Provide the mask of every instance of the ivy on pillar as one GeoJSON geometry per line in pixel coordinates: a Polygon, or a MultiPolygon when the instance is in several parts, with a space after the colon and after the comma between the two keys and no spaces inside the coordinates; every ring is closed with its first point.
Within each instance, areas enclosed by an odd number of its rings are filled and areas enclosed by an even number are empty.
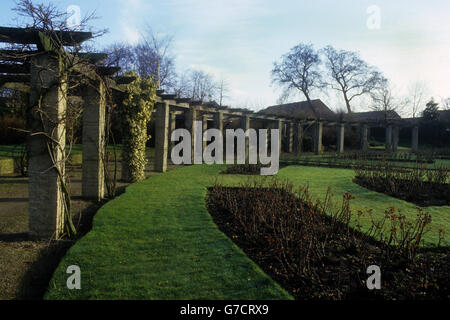
{"type": "Polygon", "coordinates": [[[104,166],[105,130],[105,120],[106,96],[105,87],[103,81],[100,81],[87,86],[83,91],[84,93],[83,98],[84,102],[82,138],[83,143],[82,164],[82,197],[86,199],[91,199],[97,201],[104,199],[105,189],[104,166]]]}
{"type": "Polygon", "coordinates": [[[155,171],[162,172],[167,172],[168,143],[168,137],[169,117],[170,107],[168,102],[164,102],[162,103],[157,103],[156,108],[155,136],[155,171]]]}
{"type": "Polygon", "coordinates": [[[65,182],[64,176],[65,172],[65,165],[64,160],[65,154],[66,132],[64,119],[66,112],[67,90],[67,74],[65,74],[61,60],[48,54],[36,55],[31,59],[30,82],[30,103],[29,124],[31,132],[28,143],[30,153],[29,164],[29,233],[32,238],[41,239],[59,238],[63,234],[65,226],[71,222],[70,212],[65,211],[65,195],[62,190],[62,186],[65,182]],[[44,136],[48,135],[51,139],[44,136]]]}

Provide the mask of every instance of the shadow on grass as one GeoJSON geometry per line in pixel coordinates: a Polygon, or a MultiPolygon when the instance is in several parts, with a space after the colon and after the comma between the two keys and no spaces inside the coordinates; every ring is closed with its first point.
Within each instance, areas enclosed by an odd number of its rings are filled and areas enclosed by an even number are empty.
{"type": "Polygon", "coordinates": [[[22,242],[27,241],[29,240],[28,233],[12,233],[8,234],[0,234],[0,242],[6,242],[10,243],[17,242],[22,242]]]}
{"type": "MultiPolygon", "coordinates": [[[[77,229],[78,234],[75,239],[68,239],[56,241],[49,241],[47,246],[41,250],[38,257],[29,267],[21,281],[19,290],[16,299],[23,300],[41,300],[45,293],[55,270],[66,253],[76,242],[89,232],[92,228],[93,219],[96,213],[109,199],[100,202],[92,204],[84,209],[81,214],[81,218],[77,215],[73,217],[73,221],[79,222],[77,229]]],[[[23,234],[0,235],[0,241],[7,241],[2,238],[9,239],[9,242],[30,240],[27,233],[23,234]]],[[[126,187],[117,188],[116,197],[124,192],[126,187]]]]}
{"type": "Polygon", "coordinates": [[[14,203],[20,203],[24,202],[24,203],[28,202],[28,198],[0,198],[0,203],[9,203],[7,202],[14,203]]]}

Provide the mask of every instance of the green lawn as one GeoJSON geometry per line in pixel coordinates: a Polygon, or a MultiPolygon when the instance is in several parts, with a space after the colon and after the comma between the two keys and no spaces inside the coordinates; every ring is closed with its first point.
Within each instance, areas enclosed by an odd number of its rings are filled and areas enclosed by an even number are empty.
{"type": "MultiPolygon", "coordinates": [[[[70,249],[53,276],[46,299],[287,299],[292,298],[264,273],[216,227],[205,207],[206,189],[216,181],[232,186],[247,180],[248,176],[218,174],[225,167],[201,165],[180,168],[166,173],[153,176],[145,181],[129,186],[124,194],[102,207],[94,219],[93,230],[70,249]],[[68,290],[66,286],[66,270],[69,265],[79,265],[82,273],[82,290],[68,290]]],[[[343,193],[349,191],[357,198],[352,201],[352,209],[373,209],[377,217],[381,217],[385,209],[392,205],[413,217],[416,213],[415,205],[364,189],[351,181],[353,176],[353,170],[291,166],[280,170],[278,176],[283,179],[287,178],[295,184],[308,184],[313,195],[323,198],[328,186],[332,187],[336,203],[340,202],[343,193]]],[[[437,228],[442,228],[450,232],[450,207],[432,207],[427,209],[433,216],[432,230],[425,237],[426,245],[433,245],[437,240],[437,228]]]]}
{"type": "MultiPolygon", "coordinates": [[[[46,299],[291,299],[291,296],[269,277],[217,228],[205,207],[206,186],[212,185],[220,169],[218,166],[190,166],[154,176],[145,181],[128,187],[125,194],[106,204],[96,215],[92,231],[72,247],[54,274],[46,299]],[[82,279],[82,290],[67,290],[66,285],[66,270],[69,265],[77,265],[81,267],[82,279]]],[[[233,179],[240,180],[240,176],[233,179]]]]}
{"type": "MultiPolygon", "coordinates": [[[[308,185],[311,193],[314,197],[323,200],[327,191],[328,187],[331,187],[335,206],[339,206],[342,201],[342,196],[345,192],[349,192],[356,198],[351,201],[351,207],[353,212],[360,210],[366,211],[371,208],[378,219],[383,218],[384,210],[391,206],[399,209],[413,219],[417,212],[416,205],[384,194],[371,191],[360,186],[352,182],[354,175],[354,171],[350,169],[339,169],[299,166],[290,166],[281,170],[277,176],[288,179],[296,185],[308,185]]],[[[450,233],[450,206],[436,206],[423,209],[432,215],[432,222],[430,226],[430,230],[425,236],[425,246],[432,246],[438,242],[438,231],[440,228],[446,231],[446,245],[449,245],[448,236],[450,233]]],[[[361,222],[365,227],[370,226],[370,222],[369,215],[363,215],[361,222]]]]}

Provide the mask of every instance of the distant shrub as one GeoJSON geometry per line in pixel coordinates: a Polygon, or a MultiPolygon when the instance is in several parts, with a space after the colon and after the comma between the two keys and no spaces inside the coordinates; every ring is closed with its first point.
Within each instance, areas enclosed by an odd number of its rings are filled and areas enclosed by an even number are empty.
{"type": "Polygon", "coordinates": [[[449,180],[450,176],[448,168],[436,166],[434,170],[430,170],[419,164],[412,168],[404,168],[400,169],[393,167],[391,163],[387,161],[376,163],[370,163],[366,162],[356,166],[355,170],[356,176],[354,181],[363,187],[414,203],[421,206],[438,205],[450,205],[450,187],[449,180]]]}
{"type": "Polygon", "coordinates": [[[221,173],[228,174],[242,174],[255,175],[259,175],[261,172],[261,168],[264,167],[260,164],[235,164],[237,165],[233,165],[227,166],[227,168],[221,173]]]}

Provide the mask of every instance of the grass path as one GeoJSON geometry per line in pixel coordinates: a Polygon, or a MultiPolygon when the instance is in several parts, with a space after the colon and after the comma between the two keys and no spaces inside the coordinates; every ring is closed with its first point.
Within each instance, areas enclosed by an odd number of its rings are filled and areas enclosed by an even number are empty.
{"type": "MultiPolygon", "coordinates": [[[[250,177],[235,175],[217,175],[225,167],[201,165],[180,168],[166,173],[153,176],[145,181],[129,186],[124,194],[102,207],[95,217],[92,231],[72,247],[55,272],[45,299],[289,299],[290,295],[264,273],[216,227],[205,207],[206,189],[217,180],[228,185],[236,185],[250,177]],[[77,265],[81,267],[82,290],[67,290],[66,285],[66,270],[69,265],[77,265]]],[[[290,166],[279,171],[278,178],[288,179],[297,185],[309,184],[312,195],[322,199],[330,185],[337,204],[341,201],[342,194],[349,191],[357,198],[352,201],[353,210],[373,208],[376,217],[381,218],[386,207],[393,206],[412,216],[417,212],[413,204],[365,189],[351,182],[354,174],[352,170],[294,166],[290,166]]],[[[427,245],[436,243],[438,227],[450,232],[450,207],[431,207],[426,209],[433,215],[433,229],[425,237],[427,245]]]]}
{"type": "Polygon", "coordinates": [[[56,271],[50,285],[46,299],[288,299],[292,297],[269,277],[217,228],[205,207],[206,185],[212,185],[220,167],[192,166],[174,170],[167,173],[154,176],[145,181],[128,187],[126,193],[105,205],[96,215],[92,231],[72,247],[56,271]],[[68,290],[65,285],[68,276],[65,272],[69,265],[77,265],[81,268],[82,290],[68,290]]]}

